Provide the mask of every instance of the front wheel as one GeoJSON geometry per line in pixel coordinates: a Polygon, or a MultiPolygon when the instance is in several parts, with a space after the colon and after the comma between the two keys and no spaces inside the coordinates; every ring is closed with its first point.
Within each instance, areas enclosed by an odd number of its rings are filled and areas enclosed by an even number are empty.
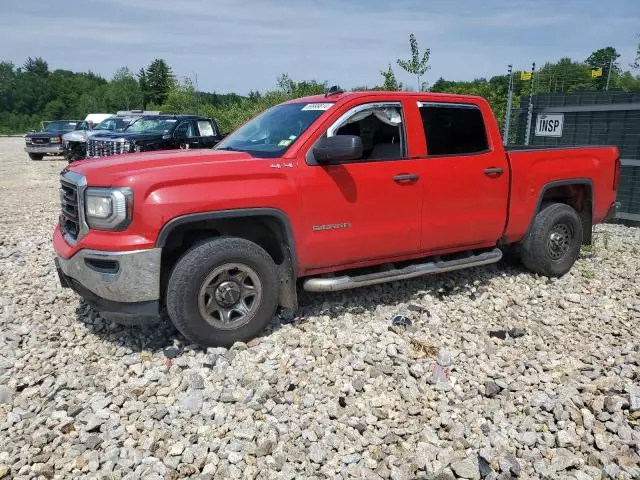
{"type": "Polygon", "coordinates": [[[166,299],[167,312],[177,329],[190,341],[206,346],[228,346],[237,341],[247,341],[263,330],[275,314],[278,301],[278,279],[276,265],[267,252],[255,243],[240,238],[222,237],[196,246],[189,250],[178,260],[169,278],[166,299]]]}
{"type": "Polygon", "coordinates": [[[525,266],[534,272],[551,277],[560,277],[569,271],[579,256],[583,238],[583,228],[581,220],[577,212],[569,205],[558,203],[551,203],[543,207],[534,220],[528,240],[523,244],[522,253],[522,260],[525,266]]]}
{"type": "Polygon", "coordinates": [[[29,158],[32,160],[38,161],[43,159],[44,155],[45,154],[33,153],[29,153],[29,158]]]}
{"type": "Polygon", "coordinates": [[[79,144],[74,146],[65,152],[65,157],[69,163],[70,163],[84,159],[86,156],[86,145],[79,144]]]}

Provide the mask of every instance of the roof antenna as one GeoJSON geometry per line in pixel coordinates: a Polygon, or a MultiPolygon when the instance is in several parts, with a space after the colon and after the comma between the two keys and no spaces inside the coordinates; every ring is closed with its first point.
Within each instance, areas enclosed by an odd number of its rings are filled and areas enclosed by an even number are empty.
{"type": "Polygon", "coordinates": [[[344,93],[344,89],[343,91],[339,86],[335,85],[333,86],[331,86],[325,93],[325,97],[327,97],[344,93]]]}

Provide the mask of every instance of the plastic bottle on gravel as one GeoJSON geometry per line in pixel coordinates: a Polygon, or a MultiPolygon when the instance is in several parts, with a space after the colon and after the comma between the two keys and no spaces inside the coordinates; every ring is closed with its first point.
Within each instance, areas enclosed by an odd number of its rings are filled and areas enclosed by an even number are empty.
{"type": "Polygon", "coordinates": [[[434,385],[437,390],[448,390],[453,387],[450,376],[452,359],[449,351],[445,349],[439,349],[436,362],[433,364],[432,373],[429,382],[434,385]]]}

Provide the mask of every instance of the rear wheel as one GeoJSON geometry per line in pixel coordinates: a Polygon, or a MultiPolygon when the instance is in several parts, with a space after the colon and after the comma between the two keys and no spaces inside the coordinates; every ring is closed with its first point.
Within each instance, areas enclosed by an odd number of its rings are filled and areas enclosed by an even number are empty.
{"type": "Polygon", "coordinates": [[[176,264],[169,279],[166,298],[167,311],[176,328],[190,341],[206,346],[228,346],[237,341],[247,341],[262,331],[272,318],[276,310],[278,297],[278,280],[276,266],[269,254],[256,244],[243,239],[226,237],[215,239],[199,245],[186,252],[176,264]]]}
{"type": "Polygon", "coordinates": [[[583,238],[583,229],[581,220],[577,212],[571,207],[565,204],[552,203],[544,206],[536,216],[533,223],[528,240],[523,244],[522,253],[522,261],[527,268],[537,273],[552,277],[558,277],[567,273],[578,258],[583,238]]]}
{"type": "Polygon", "coordinates": [[[35,160],[38,161],[43,159],[44,155],[45,154],[33,153],[29,153],[28,155],[31,160],[35,160]]]}

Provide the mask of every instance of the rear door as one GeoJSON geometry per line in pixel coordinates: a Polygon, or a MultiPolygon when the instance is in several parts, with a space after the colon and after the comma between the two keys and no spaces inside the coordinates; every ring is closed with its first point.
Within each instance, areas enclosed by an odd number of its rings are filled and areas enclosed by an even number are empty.
{"type": "Polygon", "coordinates": [[[205,119],[200,119],[195,121],[196,127],[196,132],[197,138],[195,139],[198,143],[196,148],[211,148],[218,143],[219,139],[219,134],[215,126],[211,120],[205,119]]]}
{"type": "Polygon", "coordinates": [[[506,157],[500,145],[492,144],[496,141],[488,135],[484,120],[491,112],[487,105],[485,113],[478,105],[471,103],[418,102],[426,143],[426,151],[424,183],[424,202],[422,216],[421,250],[428,252],[466,247],[493,245],[501,236],[505,228],[509,190],[509,171],[506,157]]]}

